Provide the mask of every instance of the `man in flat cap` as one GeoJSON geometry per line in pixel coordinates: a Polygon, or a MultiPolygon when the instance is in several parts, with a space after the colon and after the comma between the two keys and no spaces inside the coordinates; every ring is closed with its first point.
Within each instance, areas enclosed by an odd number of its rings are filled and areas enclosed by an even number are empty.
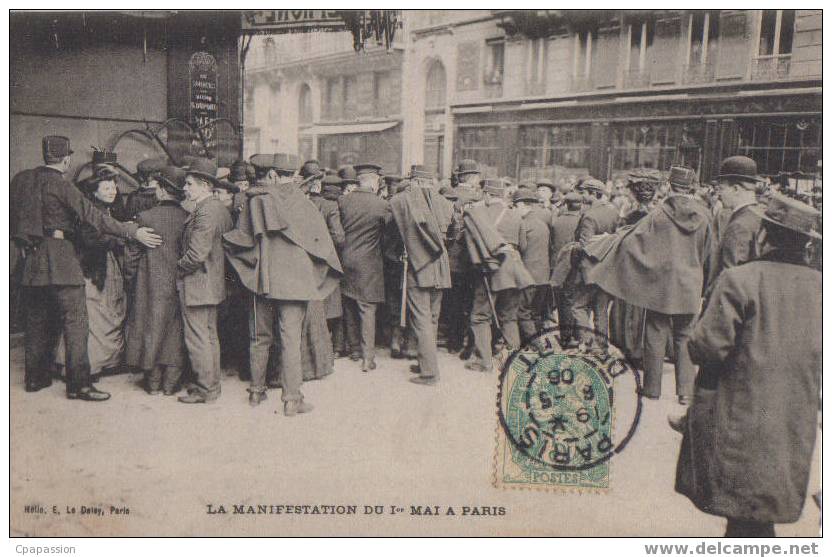
{"type": "MultiPolygon", "coordinates": [[[[574,240],[583,202],[581,195],[573,191],[564,194],[562,211],[553,213],[550,225],[550,251],[549,255],[550,267],[553,273],[561,249],[574,240]]],[[[565,282],[556,290],[555,294],[558,317],[558,326],[562,342],[566,345],[573,347],[577,346],[577,336],[574,329],[575,322],[574,313],[574,297],[575,285],[565,282]]]]}
{"type": "Polygon", "coordinates": [[[378,305],[384,301],[384,280],[381,241],[384,230],[391,217],[389,204],[377,196],[380,180],[381,166],[371,163],[356,165],[359,186],[349,194],[339,199],[341,222],[346,235],[340,258],[344,268],[344,279],[342,285],[342,293],[345,298],[345,318],[347,335],[353,359],[357,359],[359,344],[363,371],[375,370],[375,313],[378,305]]]}
{"type": "Polygon", "coordinates": [[[484,372],[492,371],[492,320],[498,325],[505,345],[512,350],[520,346],[520,336],[517,321],[517,313],[523,289],[534,284],[534,280],[524,265],[520,254],[526,249],[525,223],[518,212],[510,207],[505,197],[506,183],[498,179],[487,179],[482,181],[484,197],[483,203],[470,205],[465,209],[464,218],[467,237],[475,240],[466,242],[470,261],[481,274],[474,284],[473,303],[471,314],[471,324],[477,355],[476,359],[465,364],[467,369],[484,372]]]}
{"type": "Polygon", "coordinates": [[[447,351],[451,353],[462,351],[470,332],[470,315],[473,302],[473,287],[480,279],[479,272],[471,266],[464,237],[463,213],[466,207],[482,200],[483,194],[480,187],[481,175],[478,163],[470,159],[463,159],[457,166],[454,173],[457,184],[453,189],[454,197],[453,203],[454,219],[451,227],[448,248],[452,287],[447,297],[448,331],[447,351]]]}
{"type": "Polygon", "coordinates": [[[715,245],[709,210],[693,196],[695,172],[688,167],[671,167],[669,181],[671,194],[647,215],[638,221],[636,225],[606,257],[586,272],[587,283],[596,285],[608,293],[636,306],[646,309],[644,333],[644,375],[643,395],[650,399],[659,399],[661,394],[662,370],[668,339],[672,338],[675,356],[676,391],[680,404],[688,404],[693,394],[694,368],[686,347],[703,294],[709,282],[714,266],[715,245]]]}
{"type": "Polygon", "coordinates": [[[549,254],[550,240],[550,231],[547,223],[533,213],[534,208],[540,205],[541,201],[536,192],[525,188],[520,188],[513,195],[512,200],[524,223],[525,240],[521,242],[522,247],[521,256],[535,283],[522,290],[520,305],[518,309],[518,322],[521,341],[525,342],[535,335],[541,327],[546,315],[546,301],[549,290],[550,266],[549,254]]]}
{"type": "MultiPolygon", "coordinates": [[[[605,351],[607,347],[608,325],[608,306],[609,299],[602,290],[586,281],[584,275],[587,264],[586,258],[582,256],[570,284],[574,285],[574,304],[573,308],[576,324],[579,328],[577,332],[581,343],[587,350],[605,351]]],[[[577,189],[581,193],[586,208],[579,220],[575,233],[575,240],[580,244],[581,248],[585,248],[593,236],[614,232],[618,224],[619,214],[617,209],[609,202],[605,184],[594,178],[588,177],[581,182],[577,189]]]]}
{"type": "Polygon", "coordinates": [[[233,226],[230,213],[223,203],[213,196],[213,190],[218,184],[216,162],[206,158],[196,158],[185,168],[186,174],[184,189],[186,196],[196,207],[186,220],[182,238],[182,254],[177,263],[178,273],[177,287],[184,324],[184,337],[195,379],[192,387],[187,395],[179,397],[179,401],[187,404],[213,402],[221,395],[220,377],[221,373],[220,350],[217,326],[217,306],[226,298],[225,271],[225,258],[221,238],[233,226]]]}
{"type": "MultiPolygon", "coordinates": [[[[688,497],[702,512],[727,518],[726,537],[774,537],[774,524],[797,522],[804,509],[819,419],[822,357],[821,273],[806,265],[806,247],[810,240],[819,240],[819,212],[802,202],[774,193],[767,207],[752,208],[762,220],[762,255],[757,259],[722,270],[686,345],[693,362],[701,366],[696,378],[696,396],[684,419],[671,425],[684,434],[676,467],[676,491],[688,497]]],[[[752,177],[750,164],[740,176],[752,177]]]]}
{"type": "Polygon", "coordinates": [[[418,364],[411,367],[411,371],[419,375],[410,381],[423,385],[434,385],[439,379],[436,339],[443,290],[451,286],[450,270],[446,247],[447,233],[452,220],[453,209],[450,203],[438,193],[429,181],[418,180],[407,190],[391,198],[390,207],[396,229],[392,233],[400,238],[403,255],[407,258],[406,293],[408,326],[417,340],[418,364]]]}
{"type": "Polygon", "coordinates": [[[85,283],[76,246],[79,220],[102,232],[139,241],[151,249],[159,246],[162,240],[152,229],[128,223],[120,223],[98,209],[74,186],[63,177],[71,165],[72,152],[69,139],[63,136],[47,136],[42,139],[43,166],[16,174],[10,186],[11,198],[11,234],[16,246],[27,254],[22,263],[21,280],[27,311],[25,330],[25,387],[27,392],[34,392],[49,386],[51,382],[49,371],[56,342],[55,329],[63,333],[65,341],[67,376],[67,398],[89,401],[107,400],[110,395],[93,388],[90,378],[90,364],[87,350],[89,329],[85,295],[85,283]]]}
{"type": "Polygon", "coordinates": [[[760,208],[757,202],[756,189],[761,180],[757,173],[757,166],[754,160],[743,156],[731,156],[722,161],[717,182],[716,191],[723,205],[722,211],[727,211],[729,215],[721,228],[716,271],[717,275],[725,269],[740,265],[757,257],[759,250],[759,234],[761,218],[758,213],[760,208]]]}

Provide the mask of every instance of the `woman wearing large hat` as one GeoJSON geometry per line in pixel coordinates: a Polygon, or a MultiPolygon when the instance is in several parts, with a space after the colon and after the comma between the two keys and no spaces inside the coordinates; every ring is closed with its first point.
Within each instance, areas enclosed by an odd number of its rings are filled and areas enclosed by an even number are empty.
{"type": "MultiPolygon", "coordinates": [[[[86,305],[89,324],[88,349],[91,376],[96,376],[117,370],[121,363],[124,346],[123,327],[126,315],[126,304],[122,271],[119,262],[124,250],[124,240],[101,232],[89,225],[83,224],[79,227],[77,242],[80,252],[80,260],[85,282],[86,305]]],[[[93,175],[79,182],[78,186],[101,212],[111,215],[118,196],[117,181],[120,174],[111,165],[97,165],[93,175]]],[[[62,338],[56,353],[58,363],[64,365],[64,347],[62,338]]]]}

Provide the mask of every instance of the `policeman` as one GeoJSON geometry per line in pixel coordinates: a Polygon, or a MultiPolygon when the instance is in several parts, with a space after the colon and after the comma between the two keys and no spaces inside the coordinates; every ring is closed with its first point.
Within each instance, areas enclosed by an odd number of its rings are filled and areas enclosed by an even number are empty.
{"type": "Polygon", "coordinates": [[[89,331],[83,276],[75,244],[78,222],[89,224],[101,232],[137,240],[151,249],[161,244],[161,238],[151,229],[116,221],[96,208],[64,176],[71,166],[71,151],[69,138],[62,136],[45,136],[42,141],[43,166],[21,172],[14,177],[11,184],[11,229],[13,240],[27,252],[21,278],[27,310],[25,329],[25,390],[33,393],[51,385],[48,369],[56,339],[53,333],[57,329],[63,332],[66,344],[67,398],[89,401],[109,400],[110,395],[91,386],[87,344],[89,331]]]}

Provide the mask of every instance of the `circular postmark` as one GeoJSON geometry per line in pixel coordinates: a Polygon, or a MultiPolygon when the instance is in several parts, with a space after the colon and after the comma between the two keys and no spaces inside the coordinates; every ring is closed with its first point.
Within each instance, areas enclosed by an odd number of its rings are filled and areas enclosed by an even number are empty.
{"type": "Polygon", "coordinates": [[[501,368],[498,401],[499,420],[513,453],[535,465],[561,471],[587,470],[596,467],[624,449],[636,431],[641,413],[640,378],[637,369],[627,361],[620,350],[611,344],[605,353],[588,353],[561,347],[559,328],[544,329],[524,345],[510,354],[501,368]]]}

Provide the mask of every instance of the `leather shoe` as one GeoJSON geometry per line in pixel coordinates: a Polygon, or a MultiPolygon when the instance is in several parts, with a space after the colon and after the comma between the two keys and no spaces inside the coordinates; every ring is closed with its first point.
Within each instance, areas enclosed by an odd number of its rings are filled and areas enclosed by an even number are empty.
{"type": "Polygon", "coordinates": [[[480,363],[476,361],[468,362],[463,366],[467,369],[480,372],[489,372],[492,370],[487,368],[480,363]]]}
{"type": "Polygon", "coordinates": [[[679,433],[684,434],[686,426],[687,420],[687,414],[683,414],[679,416],[668,416],[668,423],[673,430],[679,433]]]}
{"type": "Polygon", "coordinates": [[[25,384],[25,391],[30,393],[38,391],[51,386],[52,382],[51,378],[47,378],[39,381],[27,381],[25,384]]]}
{"type": "Polygon", "coordinates": [[[401,350],[397,349],[391,349],[390,356],[393,359],[403,359],[404,355],[402,354],[401,350]]]}
{"type": "Polygon", "coordinates": [[[148,388],[146,392],[150,395],[158,395],[162,393],[162,390],[159,388],[148,388]]]}
{"type": "Polygon", "coordinates": [[[468,360],[471,356],[473,354],[473,350],[474,350],[473,346],[467,346],[460,352],[459,357],[462,360],[468,360]]]}
{"type": "Polygon", "coordinates": [[[691,404],[693,401],[693,396],[689,395],[680,395],[679,397],[678,395],[678,400],[679,404],[683,406],[687,406],[691,404]]]}
{"type": "Polygon", "coordinates": [[[213,402],[216,399],[208,399],[202,395],[196,393],[192,393],[185,396],[178,397],[178,401],[182,403],[189,404],[193,404],[213,402]]]}
{"type": "Polygon", "coordinates": [[[99,390],[94,387],[90,386],[81,388],[76,391],[71,391],[67,392],[67,398],[72,400],[95,401],[93,402],[109,400],[111,396],[110,394],[99,390]]]}
{"type": "Polygon", "coordinates": [[[639,396],[641,396],[650,400],[659,400],[661,396],[657,395],[651,395],[646,393],[646,392],[639,388],[637,392],[639,396]]]}
{"type": "Polygon", "coordinates": [[[362,364],[362,370],[363,372],[367,372],[372,370],[376,370],[377,366],[374,360],[364,360],[362,364]]]}
{"type": "Polygon", "coordinates": [[[408,380],[413,383],[426,386],[430,386],[435,385],[439,380],[435,377],[419,376],[417,377],[413,377],[408,380]]]}
{"type": "Polygon", "coordinates": [[[357,352],[354,352],[350,354],[349,358],[353,361],[357,361],[361,360],[361,354],[357,352]]]}
{"type": "Polygon", "coordinates": [[[252,391],[249,395],[249,405],[252,407],[256,407],[262,402],[267,399],[267,393],[265,392],[252,391]]]}
{"type": "Polygon", "coordinates": [[[421,369],[419,365],[418,364],[414,364],[409,367],[410,374],[411,373],[413,373],[418,375],[421,374],[421,369]]]}
{"type": "Polygon", "coordinates": [[[288,417],[292,417],[299,413],[308,413],[312,411],[314,407],[309,403],[301,400],[299,401],[288,401],[284,403],[284,415],[288,417]]]}

